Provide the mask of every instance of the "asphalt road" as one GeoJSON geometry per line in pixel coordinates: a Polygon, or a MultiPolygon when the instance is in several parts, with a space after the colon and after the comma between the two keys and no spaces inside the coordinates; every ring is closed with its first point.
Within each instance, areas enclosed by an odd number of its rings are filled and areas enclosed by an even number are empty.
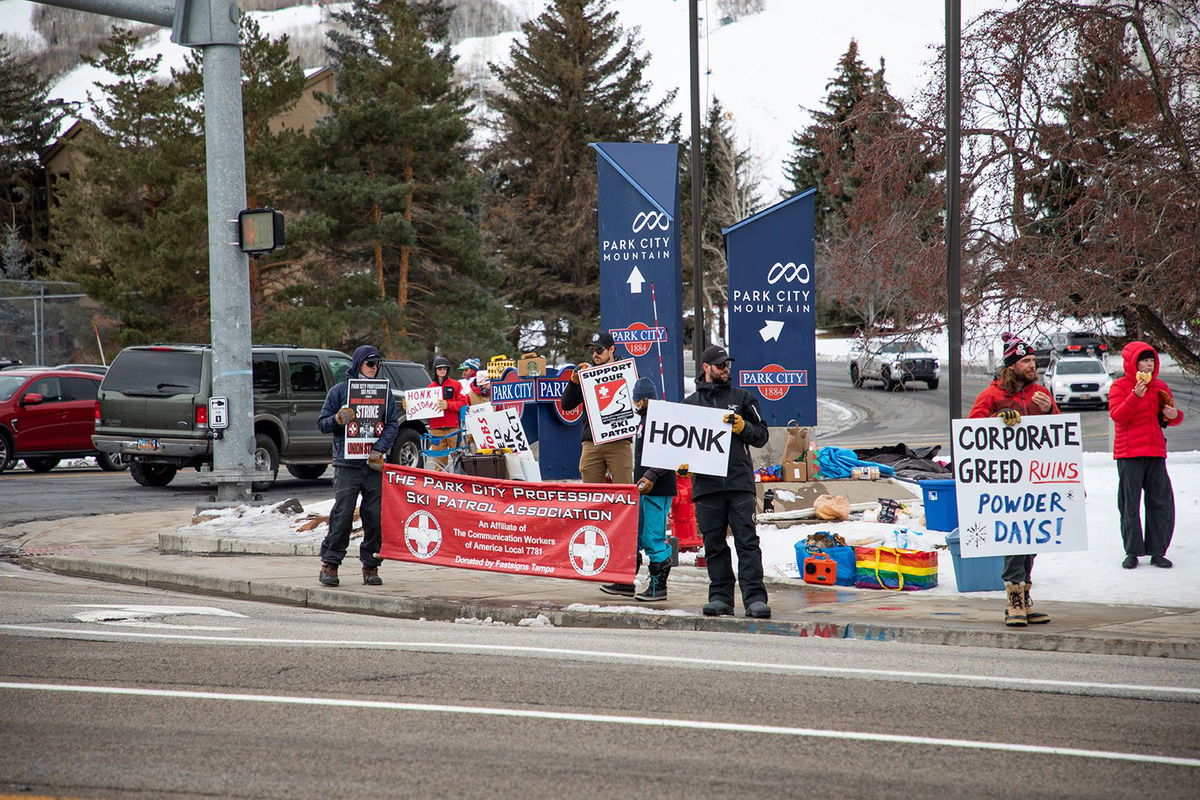
{"type": "Polygon", "coordinates": [[[0,564],[0,795],[88,797],[525,797],[895,797],[899,796],[1182,797],[1191,793],[1200,774],[1200,676],[1192,662],[725,634],[474,626],[374,618],[175,594],[26,572],[0,564]]]}

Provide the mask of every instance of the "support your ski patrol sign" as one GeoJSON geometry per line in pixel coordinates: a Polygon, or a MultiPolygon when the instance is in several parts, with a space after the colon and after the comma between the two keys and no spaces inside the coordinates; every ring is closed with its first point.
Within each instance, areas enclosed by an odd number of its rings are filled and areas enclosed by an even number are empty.
{"type": "Polygon", "coordinates": [[[1079,414],[1025,416],[1015,425],[1007,426],[997,418],[952,420],[952,437],[961,557],[1028,554],[1087,550],[1087,543],[1082,466],[1081,424],[1079,414]]]}
{"type": "Polygon", "coordinates": [[[631,583],[635,580],[638,494],[633,486],[592,487],[574,483],[508,481],[442,473],[387,465],[383,482],[381,558],[490,571],[596,581],[631,583]]]}
{"type": "Polygon", "coordinates": [[[579,372],[582,392],[594,443],[598,444],[629,438],[635,435],[640,419],[633,407],[632,388],[638,377],[635,363],[630,359],[607,364],[588,368],[579,372]]]}
{"type": "Polygon", "coordinates": [[[345,459],[367,459],[374,443],[382,433],[386,423],[384,418],[389,391],[389,382],[385,380],[363,379],[349,379],[347,405],[355,412],[355,418],[345,425],[344,454],[345,459]]]}

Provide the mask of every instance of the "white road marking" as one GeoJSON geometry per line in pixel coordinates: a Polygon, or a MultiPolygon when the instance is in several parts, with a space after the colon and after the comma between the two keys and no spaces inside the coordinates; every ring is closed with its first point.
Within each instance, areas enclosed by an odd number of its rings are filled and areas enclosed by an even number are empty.
{"type": "Polygon", "coordinates": [[[853,677],[913,680],[920,682],[940,682],[964,686],[997,685],[1017,689],[1099,690],[1109,692],[1140,693],[1155,695],[1178,695],[1178,699],[1200,702],[1200,688],[1075,681],[999,676],[805,665],[588,650],[507,645],[473,644],[409,641],[334,640],[140,633],[100,630],[88,631],[19,624],[0,624],[0,630],[59,634],[73,637],[108,636],[208,643],[223,643],[331,647],[354,647],[486,653],[490,652],[595,658],[623,661],[711,667],[740,670],[746,669],[853,677]]]}
{"type": "Polygon", "coordinates": [[[305,697],[74,685],[0,682],[0,690],[58,692],[179,699],[211,700],[305,706],[316,706],[568,721],[591,723],[702,730],[872,742],[882,742],[1124,761],[1200,768],[1200,759],[1024,744],[851,731],[840,731],[699,720],[656,718],[544,711],[540,710],[314,697],[305,697]]]}

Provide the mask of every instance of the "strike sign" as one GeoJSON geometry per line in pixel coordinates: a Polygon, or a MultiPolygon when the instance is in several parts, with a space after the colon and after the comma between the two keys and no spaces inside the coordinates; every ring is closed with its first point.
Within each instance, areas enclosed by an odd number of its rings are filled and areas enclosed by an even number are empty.
{"type": "Polygon", "coordinates": [[[355,418],[345,425],[344,457],[349,460],[363,460],[368,457],[374,443],[382,433],[386,424],[385,415],[390,390],[388,380],[362,379],[349,379],[347,404],[355,413],[355,418]]]}
{"type": "Polygon", "coordinates": [[[579,372],[584,402],[593,436],[593,441],[597,444],[629,438],[635,435],[640,420],[634,409],[632,397],[632,388],[637,379],[636,363],[632,360],[624,360],[608,364],[588,368],[579,372]]]}
{"type": "Polygon", "coordinates": [[[997,418],[952,420],[952,437],[961,556],[969,557],[1075,551],[1087,549],[1082,462],[1081,425],[1079,414],[1024,416],[1020,422],[1009,427],[997,418]]]}
{"type": "Polygon", "coordinates": [[[732,434],[732,426],[722,420],[728,412],[722,409],[656,400],[651,400],[648,407],[642,441],[641,466],[674,469],[686,462],[691,472],[707,475],[723,477],[727,475],[732,434]]]}

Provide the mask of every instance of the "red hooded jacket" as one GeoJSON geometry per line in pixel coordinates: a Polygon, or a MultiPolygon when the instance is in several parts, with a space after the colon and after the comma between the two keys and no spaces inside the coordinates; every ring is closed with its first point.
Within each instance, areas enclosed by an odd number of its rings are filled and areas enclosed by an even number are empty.
{"type": "Polygon", "coordinates": [[[1058,414],[1060,411],[1046,387],[1036,382],[1028,384],[1009,395],[1001,385],[999,379],[995,379],[979,394],[968,416],[970,418],[982,418],[995,416],[996,412],[1005,409],[1015,409],[1022,415],[1058,414]],[[1051,397],[1051,409],[1045,412],[1032,403],[1032,396],[1040,391],[1051,397]]]}
{"type": "Polygon", "coordinates": [[[1126,345],[1122,351],[1125,374],[1114,381],[1110,389],[1109,400],[1110,417],[1114,420],[1114,458],[1155,457],[1165,458],[1167,454],[1162,422],[1171,426],[1181,424],[1184,416],[1181,409],[1174,420],[1167,421],[1161,417],[1161,410],[1166,404],[1159,392],[1171,393],[1168,385],[1158,377],[1160,366],[1158,353],[1146,342],[1134,341],[1126,345]],[[1154,354],[1153,377],[1144,395],[1139,398],[1133,391],[1136,381],[1138,355],[1148,350],[1154,354]]]}

